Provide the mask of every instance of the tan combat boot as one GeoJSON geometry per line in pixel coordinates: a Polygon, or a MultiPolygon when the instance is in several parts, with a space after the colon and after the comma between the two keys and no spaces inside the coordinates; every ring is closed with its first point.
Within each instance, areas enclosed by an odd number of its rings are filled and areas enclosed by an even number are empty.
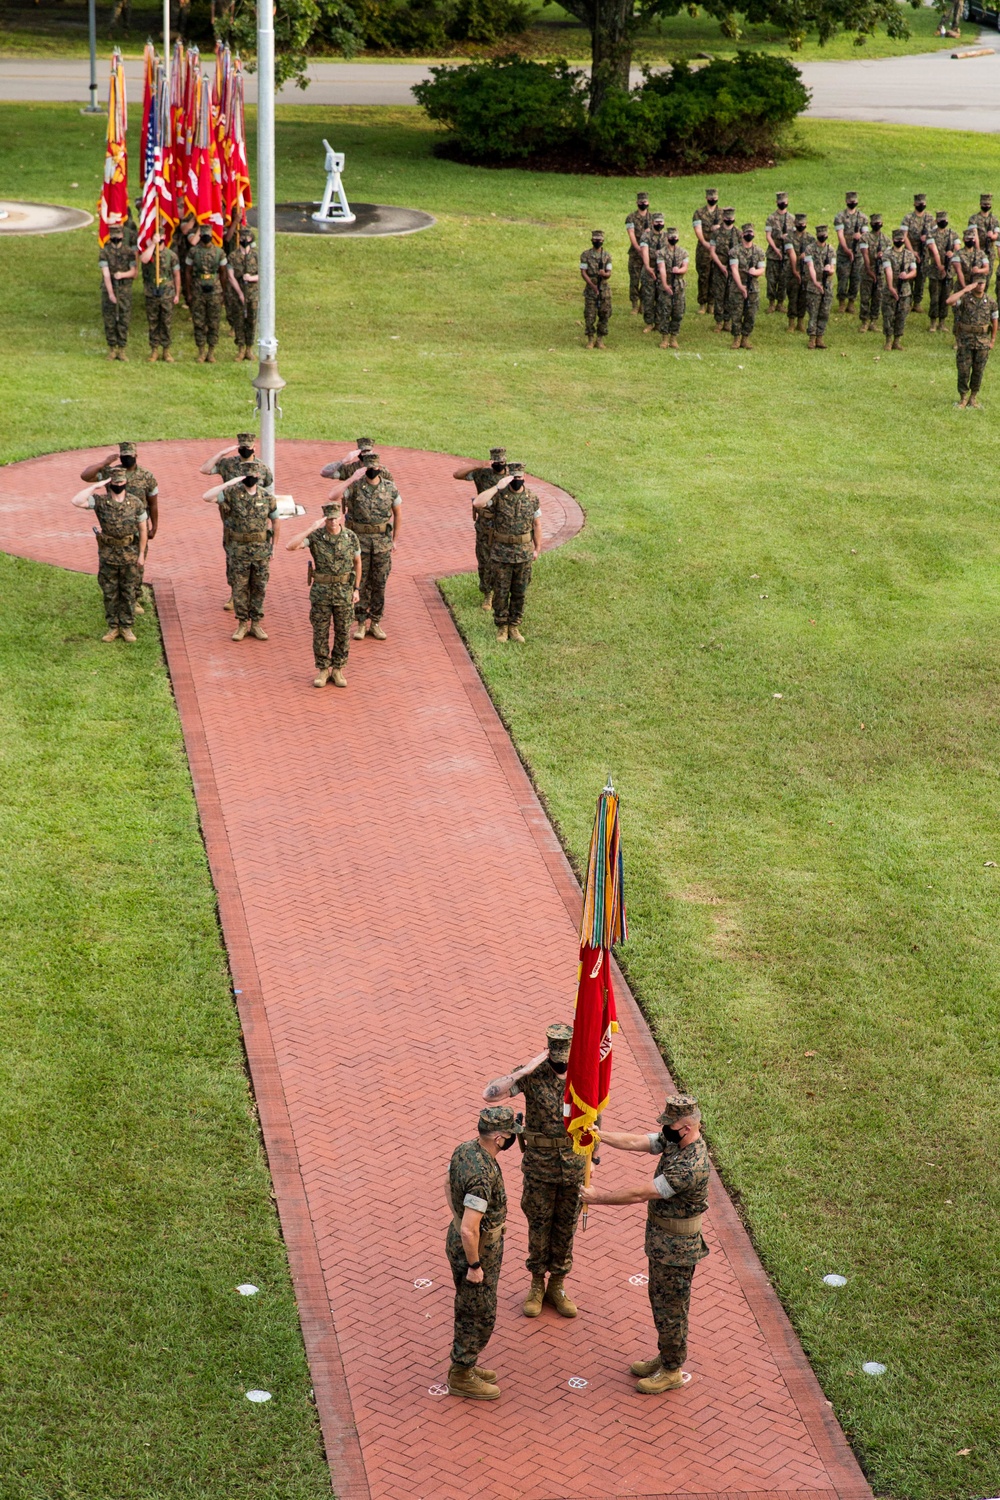
{"type": "Polygon", "coordinates": [[[254,620],[250,626],[250,634],[255,638],[262,641],[267,641],[269,637],[263,626],[263,620],[254,620]]]}
{"type": "Polygon", "coordinates": [[[856,306],[855,299],[852,298],[847,301],[846,310],[846,314],[853,314],[856,310],[856,306]]]}
{"type": "Polygon", "coordinates": [[[932,333],[938,330],[939,325],[936,319],[930,319],[928,327],[928,331],[932,333]]]}
{"type": "Polygon", "coordinates": [[[491,1384],[496,1384],[497,1378],[497,1372],[493,1370],[482,1367],[476,1366],[473,1371],[479,1379],[491,1384]]]}
{"type": "Polygon", "coordinates": [[[662,349],[667,349],[671,348],[670,336],[664,335],[661,340],[659,347],[662,349]]]}
{"type": "Polygon", "coordinates": [[[224,611],[234,612],[233,596],[231,595],[224,604],[223,607],[224,611]]]}
{"type": "Polygon", "coordinates": [[[795,327],[795,331],[801,333],[806,331],[804,319],[800,317],[797,321],[795,327]]]}
{"type": "Polygon", "coordinates": [[[207,351],[203,346],[199,346],[199,351],[195,362],[202,363],[206,362],[207,356],[207,351]]]}
{"type": "Polygon", "coordinates": [[[331,670],[331,682],[336,686],[342,688],[346,688],[347,684],[346,678],[341,668],[336,668],[331,670]]]}
{"type": "Polygon", "coordinates": [[[658,1394],[680,1388],[684,1383],[682,1369],[666,1370],[661,1366],[657,1373],[646,1378],[638,1379],[636,1387],[637,1391],[644,1394],[658,1394]]]}
{"type": "Polygon", "coordinates": [[[795,331],[796,321],[793,316],[789,316],[786,331],[789,332],[795,331]]]}
{"type": "Polygon", "coordinates": [[[130,627],[120,626],[119,629],[120,638],[129,643],[136,643],[137,638],[130,627]]]}
{"type": "Polygon", "coordinates": [[[544,1275],[533,1273],[529,1293],[522,1306],[522,1311],[525,1316],[531,1318],[537,1318],[541,1313],[546,1290],[544,1275]]]}
{"type": "Polygon", "coordinates": [[[898,339],[893,341],[892,346],[892,350],[903,350],[903,345],[902,341],[898,339]]]}
{"type": "Polygon", "coordinates": [[[484,597],[482,602],[481,607],[484,612],[489,612],[492,610],[493,598],[493,592],[489,591],[484,597]]]}
{"type": "Polygon", "coordinates": [[[822,335],[817,335],[815,345],[816,349],[825,349],[828,347],[825,342],[822,335]]]}
{"type": "Polygon", "coordinates": [[[508,642],[508,625],[503,625],[498,628],[496,637],[498,642],[508,642]]]}
{"type": "Polygon", "coordinates": [[[233,633],[231,638],[235,641],[242,641],[246,636],[250,629],[250,621],[239,621],[236,629],[233,633]]]}
{"type": "Polygon", "coordinates": [[[773,300],[769,301],[765,311],[768,314],[773,314],[776,310],[775,302],[773,300]]]}
{"type": "MultiPolygon", "coordinates": [[[[964,392],[957,403],[957,407],[964,409],[969,405],[970,396],[970,392],[964,392]]],[[[112,637],[106,635],[103,639],[107,640],[112,637]]]]}
{"type": "Polygon", "coordinates": [[[630,1373],[637,1378],[647,1378],[657,1373],[661,1367],[661,1358],[658,1352],[657,1355],[647,1360],[634,1361],[630,1366],[630,1373]]]}
{"type": "Polygon", "coordinates": [[[732,339],[731,348],[733,350],[738,350],[741,346],[741,337],[738,335],[732,339]]]}
{"type": "Polygon", "coordinates": [[[846,299],[841,297],[842,298],[838,298],[838,310],[841,314],[845,312],[846,299]]]}
{"type": "Polygon", "coordinates": [[[358,640],[363,640],[369,627],[367,622],[363,621],[358,621],[355,629],[353,633],[353,639],[358,640]]]}
{"type": "Polygon", "coordinates": [[[981,404],[977,398],[977,393],[974,392],[970,394],[968,405],[970,409],[981,409],[981,404]]]}
{"type": "Polygon", "coordinates": [[[212,364],[216,363],[216,359],[214,346],[210,346],[207,353],[206,362],[212,364]]]}
{"type": "Polygon", "coordinates": [[[749,336],[744,336],[741,341],[741,348],[748,350],[752,350],[754,347],[749,336]]]}
{"type": "Polygon", "coordinates": [[[317,688],[323,688],[327,683],[331,674],[331,668],[320,669],[317,676],[313,679],[313,686],[317,688]]]}
{"type": "Polygon", "coordinates": [[[808,339],[807,348],[811,350],[816,349],[816,337],[811,335],[808,339]]]}
{"type": "Polygon", "coordinates": [[[120,346],[118,350],[118,359],[123,362],[128,362],[128,357],[124,346],[120,346]]]}
{"type": "Polygon", "coordinates": [[[679,347],[677,335],[670,335],[670,344],[671,348],[676,350],[680,348],[679,347]]]}
{"type": "Polygon", "coordinates": [[[603,336],[598,336],[596,340],[596,349],[605,349],[606,345],[603,336]]]}
{"type": "Polygon", "coordinates": [[[162,361],[168,363],[174,363],[175,361],[171,353],[169,348],[164,348],[162,354],[162,361]]]}
{"type": "Polygon", "coordinates": [[[892,338],[886,338],[884,342],[884,351],[887,352],[892,349],[892,338]]]}
{"type": "MultiPolygon", "coordinates": [[[[119,627],[113,626],[101,638],[103,642],[111,642],[119,638],[119,627]]],[[[961,404],[966,404],[968,398],[966,397],[961,404]]]]}
{"type": "Polygon", "coordinates": [[[524,644],[525,638],[517,625],[511,624],[508,628],[508,639],[517,643],[524,644]]]}
{"type": "Polygon", "coordinates": [[[732,332],[731,322],[727,321],[723,321],[720,331],[724,333],[731,334],[732,332]]]}
{"type": "Polygon", "coordinates": [[[578,1310],[574,1302],[569,1298],[564,1289],[564,1277],[560,1275],[556,1276],[550,1275],[548,1284],[545,1294],[544,1300],[554,1307],[559,1314],[566,1318],[576,1318],[578,1310]]]}
{"type": "Polygon", "coordinates": [[[588,336],[586,343],[586,349],[593,349],[595,346],[595,336],[588,336]]]}
{"type": "Polygon", "coordinates": [[[387,639],[387,635],[382,628],[379,622],[372,622],[368,628],[368,632],[375,640],[383,641],[387,639]]]}
{"type": "Polygon", "coordinates": [[[640,311],[640,303],[638,299],[632,299],[631,304],[631,310],[630,308],[631,315],[638,315],[640,311]]]}
{"type": "Polygon", "coordinates": [[[155,363],[159,358],[160,353],[159,346],[154,346],[151,350],[148,360],[149,363],[155,363]]]}
{"type": "Polygon", "coordinates": [[[117,349],[116,347],[109,347],[107,357],[109,361],[116,361],[118,356],[117,349]]]}
{"type": "Polygon", "coordinates": [[[448,1373],[447,1385],[449,1394],[475,1400],[497,1400],[501,1393],[499,1387],[480,1378],[474,1368],[452,1365],[448,1373]]]}

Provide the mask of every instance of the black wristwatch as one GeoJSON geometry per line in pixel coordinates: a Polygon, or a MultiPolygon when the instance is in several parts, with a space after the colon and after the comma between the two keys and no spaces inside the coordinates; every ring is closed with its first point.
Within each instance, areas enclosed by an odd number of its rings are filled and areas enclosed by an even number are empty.
{"type": "Polygon", "coordinates": [[[481,1269],[481,1261],[477,1260],[476,1262],[472,1263],[467,1263],[467,1269],[472,1270],[477,1270],[481,1269]]]}

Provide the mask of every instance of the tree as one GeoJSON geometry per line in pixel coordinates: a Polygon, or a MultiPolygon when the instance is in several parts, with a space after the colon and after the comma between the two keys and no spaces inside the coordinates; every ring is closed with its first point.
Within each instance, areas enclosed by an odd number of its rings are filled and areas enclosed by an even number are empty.
{"type": "MultiPolygon", "coordinates": [[[[807,35],[814,31],[822,44],[841,31],[854,33],[860,44],[881,25],[891,37],[905,38],[910,34],[902,6],[895,0],[745,0],[739,13],[725,0],[704,0],[701,8],[720,23],[722,34],[735,40],[741,36],[741,19],[752,25],[768,24],[781,29],[793,51],[800,49],[807,35]]],[[[560,0],[564,7],[590,31],[592,54],[590,113],[594,114],[611,88],[627,89],[636,34],[650,19],[675,15],[685,8],[695,14],[698,8],[684,0],[560,0]]],[[[922,0],[908,0],[914,9],[919,9],[922,0]]]]}
{"type": "MultiPolygon", "coordinates": [[[[307,47],[317,32],[321,32],[325,42],[348,58],[353,57],[363,44],[362,24],[354,9],[344,0],[277,0],[274,13],[275,35],[275,79],[277,88],[292,78],[300,89],[307,88],[307,47]]],[[[216,8],[214,22],[215,35],[240,53],[248,72],[256,68],[256,5],[253,0],[230,0],[216,8]]]]}

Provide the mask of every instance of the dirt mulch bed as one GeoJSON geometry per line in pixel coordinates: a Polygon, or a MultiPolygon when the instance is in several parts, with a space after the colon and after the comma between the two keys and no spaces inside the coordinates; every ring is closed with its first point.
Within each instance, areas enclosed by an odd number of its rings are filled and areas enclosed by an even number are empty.
{"type": "Polygon", "coordinates": [[[680,177],[692,175],[719,175],[740,174],[777,166],[778,158],[764,153],[748,156],[710,156],[696,163],[673,158],[649,162],[641,168],[631,169],[609,166],[601,162],[583,158],[569,150],[538,153],[526,158],[488,160],[474,159],[463,153],[456,142],[445,140],[434,146],[435,154],[452,160],[479,167],[611,177],[680,177]]]}

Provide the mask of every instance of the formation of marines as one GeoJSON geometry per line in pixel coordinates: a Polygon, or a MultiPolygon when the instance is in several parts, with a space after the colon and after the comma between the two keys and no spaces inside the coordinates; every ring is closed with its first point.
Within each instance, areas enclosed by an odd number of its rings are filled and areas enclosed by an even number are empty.
{"type": "Polygon", "coordinates": [[[557,1022],[546,1030],[546,1049],[526,1064],[486,1085],[475,1138],[459,1145],[450,1158],[446,1197],[451,1217],[445,1247],[455,1287],[453,1339],[447,1385],[450,1394],[472,1400],[496,1400],[501,1394],[497,1372],[478,1363],[495,1327],[507,1210],[506,1188],[498,1157],[518,1141],[523,1179],[521,1206],[527,1222],[530,1284],[521,1308],[525,1317],[538,1318],[547,1304],[562,1318],[575,1319],[580,1310],[566,1292],[565,1281],[573,1266],[574,1241],[583,1203],[614,1205],[647,1203],[645,1246],[650,1304],[657,1335],[657,1352],[630,1365],[639,1393],[661,1395],[684,1385],[691,1284],[696,1264],[709,1253],[701,1232],[707,1205],[710,1163],[696,1099],[688,1095],[668,1095],[656,1131],[633,1134],[594,1130],[603,1147],[658,1156],[652,1180],[617,1192],[584,1185],[584,1164],[564,1128],[563,1099],[573,1026],[557,1022]],[[525,1116],[495,1101],[524,1094],[525,1116]]]}
{"type": "MultiPolygon", "coordinates": [[[[883,214],[862,212],[857,191],[849,191],[831,226],[819,222],[810,230],[807,214],[791,211],[788,192],[777,192],[775,210],[767,217],[762,246],[752,220],[737,224],[736,208],[720,204],[718,190],[710,187],[692,219],[698,315],[712,316],[717,330],[730,337],[732,350],[750,350],[764,283],[767,315],[787,315],[787,332],[805,334],[809,350],[824,350],[835,297],[839,314],[859,316],[861,333],[873,332],[881,321],[885,352],[901,351],[908,317],[921,309],[925,288],[928,294],[929,332],[943,332],[951,309],[960,406],[976,406],[987,360],[996,340],[998,314],[989,286],[996,273],[1000,220],[993,212],[992,195],[984,192],[960,235],[951,228],[948,211],[928,212],[926,194],[915,193],[913,211],[886,234],[883,214]]],[[[664,214],[651,210],[648,192],[640,192],[626,222],[630,312],[641,317],[643,334],[659,333],[661,349],[676,349],[686,308],[686,280],[691,260],[676,228],[665,224],[664,214]]],[[[612,308],[612,263],[604,231],[595,229],[580,259],[587,348],[605,348],[612,308]]]]}
{"type": "Polygon", "coordinates": [[[99,250],[102,314],[109,359],[127,361],[134,284],[141,274],[150,349],[148,362],[175,363],[172,351],[174,315],[183,300],[189,310],[198,363],[215,363],[223,310],[232,332],[238,361],[252,359],[258,307],[259,267],[252,229],[234,218],[227,227],[221,248],[214,243],[210,226],[198,224],[192,215],[184,218],[171,235],[170,226],[164,223],[145,250],[138,249],[138,228],[130,207],[127,217],[112,216],[107,242],[99,250]]]}

